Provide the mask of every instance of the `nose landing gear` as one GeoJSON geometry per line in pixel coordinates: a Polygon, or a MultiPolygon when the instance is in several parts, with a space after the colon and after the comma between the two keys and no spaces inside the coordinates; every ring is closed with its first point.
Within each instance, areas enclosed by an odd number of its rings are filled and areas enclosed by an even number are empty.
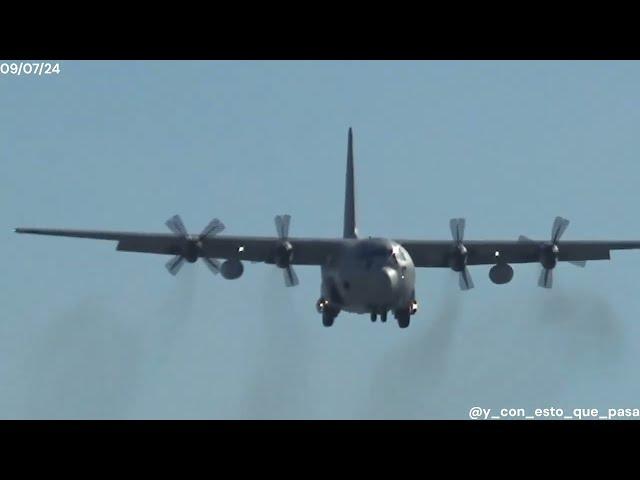
{"type": "Polygon", "coordinates": [[[380,318],[381,322],[385,323],[387,320],[387,310],[384,310],[379,312],[375,310],[372,310],[370,314],[371,321],[374,322],[377,320],[378,313],[380,314],[380,318]]]}

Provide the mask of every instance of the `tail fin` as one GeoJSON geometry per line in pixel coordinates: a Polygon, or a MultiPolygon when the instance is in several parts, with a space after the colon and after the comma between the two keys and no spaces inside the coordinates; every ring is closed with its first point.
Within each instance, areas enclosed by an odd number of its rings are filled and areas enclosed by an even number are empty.
{"type": "Polygon", "coordinates": [[[349,127],[348,138],[347,166],[346,175],[345,200],[344,221],[344,238],[357,238],[355,199],[354,170],[353,155],[353,150],[352,129],[349,127]]]}

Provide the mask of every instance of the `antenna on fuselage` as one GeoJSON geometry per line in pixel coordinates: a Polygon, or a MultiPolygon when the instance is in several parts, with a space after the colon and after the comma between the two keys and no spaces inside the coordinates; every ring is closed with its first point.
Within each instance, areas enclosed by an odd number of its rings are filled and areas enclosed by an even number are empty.
{"type": "Polygon", "coordinates": [[[355,199],[354,168],[353,149],[352,128],[350,126],[348,133],[348,141],[347,164],[346,174],[345,197],[344,222],[344,230],[343,234],[344,238],[357,238],[355,199]]]}

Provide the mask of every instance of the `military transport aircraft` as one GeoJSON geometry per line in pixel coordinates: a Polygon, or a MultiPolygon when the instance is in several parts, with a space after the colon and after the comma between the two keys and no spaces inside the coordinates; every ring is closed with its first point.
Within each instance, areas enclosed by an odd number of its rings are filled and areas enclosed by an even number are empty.
{"type": "Polygon", "coordinates": [[[369,313],[373,322],[379,315],[382,322],[386,321],[388,312],[392,311],[401,329],[408,327],[411,315],[416,313],[418,306],[415,296],[415,267],[431,267],[450,268],[459,273],[459,286],[463,291],[474,287],[468,265],[490,265],[489,278],[496,284],[507,284],[513,277],[512,263],[540,263],[542,268],[538,284],[545,288],[551,288],[554,268],[560,260],[583,267],[587,260],[609,260],[611,250],[640,248],[640,241],[560,241],[570,221],[560,217],[555,218],[549,240],[532,240],[522,236],[518,240],[474,241],[464,239],[465,218],[450,219],[451,240],[396,240],[381,238],[359,238],[356,227],[356,216],[352,130],[349,128],[343,238],[309,238],[289,236],[290,215],[275,216],[276,237],[237,236],[218,236],[225,228],[220,220],[214,219],[198,234],[189,234],[178,214],[165,222],[171,233],[147,233],[37,228],[17,228],[15,232],[118,241],[116,250],[172,255],[165,268],[175,276],[185,261],[193,263],[200,257],[214,274],[220,273],[225,279],[237,279],[244,273],[243,261],[262,262],[276,265],[283,270],[285,286],[295,286],[299,281],[292,265],[316,265],[321,267],[321,296],[315,305],[325,326],[331,326],[339,312],[369,313]]]}

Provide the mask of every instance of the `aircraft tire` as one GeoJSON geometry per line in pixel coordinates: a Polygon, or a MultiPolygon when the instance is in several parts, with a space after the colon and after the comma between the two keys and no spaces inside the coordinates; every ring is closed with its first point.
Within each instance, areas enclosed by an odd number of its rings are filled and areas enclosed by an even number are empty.
{"type": "Polygon", "coordinates": [[[336,317],[336,315],[331,311],[327,309],[323,311],[322,316],[322,322],[325,327],[331,327],[333,324],[336,317]]]}
{"type": "Polygon", "coordinates": [[[408,327],[410,323],[410,313],[408,309],[404,310],[403,310],[396,312],[396,318],[398,322],[399,327],[403,329],[408,327]]]}

